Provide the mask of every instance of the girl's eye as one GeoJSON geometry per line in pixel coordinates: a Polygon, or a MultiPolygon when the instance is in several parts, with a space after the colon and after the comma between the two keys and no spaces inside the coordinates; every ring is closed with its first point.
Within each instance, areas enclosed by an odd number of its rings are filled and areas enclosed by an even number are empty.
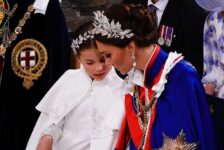
{"type": "Polygon", "coordinates": [[[86,62],[87,65],[91,65],[95,63],[93,62],[86,62]]]}

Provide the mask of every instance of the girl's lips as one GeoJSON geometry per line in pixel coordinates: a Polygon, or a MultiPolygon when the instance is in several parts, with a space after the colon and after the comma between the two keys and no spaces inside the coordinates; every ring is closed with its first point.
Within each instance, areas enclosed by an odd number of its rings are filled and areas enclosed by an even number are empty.
{"type": "Polygon", "coordinates": [[[101,76],[105,74],[105,72],[99,74],[95,74],[95,76],[101,76]]]}

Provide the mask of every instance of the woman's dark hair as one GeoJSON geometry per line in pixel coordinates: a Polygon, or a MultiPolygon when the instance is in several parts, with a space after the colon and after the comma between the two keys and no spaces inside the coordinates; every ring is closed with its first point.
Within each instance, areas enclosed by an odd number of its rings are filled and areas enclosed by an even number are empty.
{"type": "Polygon", "coordinates": [[[152,13],[148,8],[142,5],[138,4],[117,4],[112,6],[106,10],[105,14],[109,20],[110,23],[113,20],[120,23],[123,30],[130,29],[131,29],[134,34],[134,36],[130,38],[125,37],[124,39],[116,38],[108,38],[99,34],[95,36],[96,39],[101,42],[112,45],[122,48],[126,46],[132,41],[134,41],[138,47],[145,47],[155,43],[157,43],[157,37],[158,39],[156,22],[152,13]]]}
{"type": "MultiPolygon", "coordinates": [[[[88,34],[88,31],[92,30],[94,27],[92,21],[87,21],[89,22],[86,22],[79,26],[76,30],[73,36],[74,40],[75,39],[79,38],[79,36],[82,36],[83,38],[84,34],[88,34]]],[[[81,51],[85,50],[83,49],[93,48],[97,48],[94,38],[86,38],[86,40],[83,40],[81,44],[79,44],[79,48],[77,49],[76,47],[77,56],[79,56],[81,51]]]]}

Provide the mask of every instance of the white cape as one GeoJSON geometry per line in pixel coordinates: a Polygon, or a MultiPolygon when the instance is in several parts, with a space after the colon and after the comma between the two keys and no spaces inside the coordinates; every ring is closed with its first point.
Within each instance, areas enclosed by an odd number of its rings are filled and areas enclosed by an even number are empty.
{"type": "MultiPolygon", "coordinates": [[[[36,108],[41,112],[40,116],[37,122],[27,145],[26,150],[35,150],[40,138],[43,131],[52,124],[56,124],[62,120],[69,112],[77,107],[89,94],[91,90],[93,81],[89,77],[81,66],[81,69],[71,70],[66,71],[62,76],[52,87],[37,106],[36,108]]],[[[118,77],[113,67],[104,80],[98,82],[101,90],[103,89],[99,95],[104,96],[106,106],[102,104],[101,108],[99,108],[106,119],[106,122],[112,133],[119,130],[122,120],[124,112],[123,99],[122,88],[123,80],[118,77]],[[110,109],[115,108],[117,109],[110,109]]],[[[90,150],[97,150],[102,147],[106,147],[106,145],[111,145],[111,141],[112,139],[100,134],[102,132],[95,132],[91,135],[90,144],[90,150]]]]}

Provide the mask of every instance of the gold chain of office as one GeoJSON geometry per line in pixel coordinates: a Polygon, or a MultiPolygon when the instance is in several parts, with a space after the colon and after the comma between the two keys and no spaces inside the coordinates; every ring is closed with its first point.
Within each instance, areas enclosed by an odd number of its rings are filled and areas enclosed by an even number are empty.
{"type": "Polygon", "coordinates": [[[18,34],[22,33],[22,29],[26,22],[30,17],[30,16],[34,9],[33,8],[33,4],[32,4],[28,6],[27,10],[22,18],[23,19],[20,19],[18,24],[15,28],[13,33],[9,36],[10,37],[6,39],[6,41],[1,43],[0,48],[0,56],[3,56],[3,58],[5,54],[7,49],[11,44],[13,41],[17,39],[18,34]]]}

